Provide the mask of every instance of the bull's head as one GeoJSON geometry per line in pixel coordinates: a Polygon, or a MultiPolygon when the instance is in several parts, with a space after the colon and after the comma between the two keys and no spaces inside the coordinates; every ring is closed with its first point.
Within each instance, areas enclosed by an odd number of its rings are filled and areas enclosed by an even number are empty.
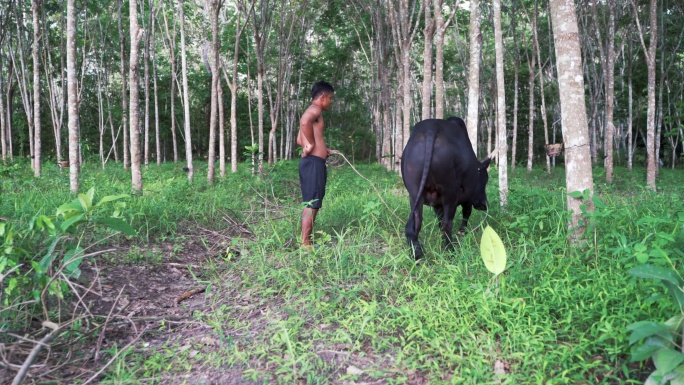
{"type": "Polygon", "coordinates": [[[487,205],[488,203],[486,193],[486,187],[489,178],[488,173],[488,168],[493,156],[499,151],[496,148],[492,153],[487,156],[483,161],[478,163],[478,183],[474,198],[473,207],[478,210],[485,211],[487,210],[487,205]]]}

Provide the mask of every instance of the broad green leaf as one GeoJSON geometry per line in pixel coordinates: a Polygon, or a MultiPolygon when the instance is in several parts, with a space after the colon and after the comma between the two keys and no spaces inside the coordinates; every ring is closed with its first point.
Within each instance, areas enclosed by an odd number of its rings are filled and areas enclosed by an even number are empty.
{"type": "Polygon", "coordinates": [[[630,358],[632,362],[637,362],[645,360],[652,357],[653,353],[662,348],[661,346],[643,344],[645,345],[640,345],[632,350],[630,358]]]}
{"type": "Polygon", "coordinates": [[[665,268],[658,266],[647,264],[634,267],[628,270],[628,273],[640,278],[649,278],[658,279],[662,281],[667,281],[679,286],[683,283],[680,277],[674,272],[670,269],[665,268]]]}
{"type": "Polygon", "coordinates": [[[60,241],[61,237],[55,237],[49,246],[47,252],[41,260],[39,264],[41,271],[47,271],[50,266],[53,262],[56,256],[55,251],[54,253],[57,243],[60,241]]]}
{"type": "Polygon", "coordinates": [[[84,194],[79,194],[78,197],[78,199],[83,209],[84,214],[85,213],[89,212],[92,205],[87,201],[87,196],[84,194]]]}
{"type": "Polygon", "coordinates": [[[568,195],[574,198],[582,198],[582,192],[578,191],[574,191],[569,193],[568,194],[568,195]]]}
{"type": "Polygon", "coordinates": [[[680,365],[671,373],[670,384],[671,385],[684,385],[684,365],[680,365]]]}
{"type": "Polygon", "coordinates": [[[61,215],[65,217],[69,217],[70,215],[74,215],[77,213],[81,213],[85,212],[81,203],[79,199],[76,199],[68,203],[63,204],[57,209],[56,216],[60,216],[61,215]]]}
{"type": "Polygon", "coordinates": [[[593,196],[592,199],[594,205],[597,209],[601,209],[606,207],[605,203],[603,201],[600,197],[596,196],[593,196]]]}
{"type": "Polygon", "coordinates": [[[667,287],[675,302],[680,308],[681,309],[679,310],[684,309],[684,292],[681,287],[670,282],[664,280],[663,284],[667,287]]]}
{"type": "Polygon", "coordinates": [[[91,208],[93,203],[95,189],[92,186],[85,195],[85,196],[87,200],[86,201],[88,209],[90,209],[91,208]]]}
{"type": "Polygon", "coordinates": [[[66,275],[72,278],[78,278],[80,275],[80,271],[79,267],[84,258],[82,258],[84,249],[78,246],[74,249],[68,250],[65,254],[62,263],[64,265],[66,265],[64,269],[66,275]]]}
{"type": "Polygon", "coordinates": [[[657,369],[662,373],[666,374],[672,371],[684,361],[684,354],[680,352],[676,351],[672,349],[660,349],[654,353],[653,357],[653,361],[657,369]]]}
{"type": "Polygon", "coordinates": [[[650,321],[641,321],[639,322],[633,323],[627,326],[627,329],[632,331],[632,332],[629,338],[629,344],[631,345],[647,337],[648,337],[665,332],[669,334],[670,330],[666,325],[650,321]]]}
{"type": "Polygon", "coordinates": [[[482,258],[487,269],[495,275],[502,273],[505,270],[507,257],[505,248],[498,234],[489,226],[487,226],[484,231],[482,237],[480,247],[482,258]]]}
{"type": "Polygon", "coordinates": [[[104,225],[108,227],[113,230],[122,232],[127,235],[132,236],[138,236],[137,231],[133,229],[130,225],[119,218],[109,217],[107,218],[100,218],[94,219],[94,222],[104,225]]]}
{"type": "Polygon", "coordinates": [[[71,226],[80,221],[86,216],[82,213],[68,218],[63,222],[62,222],[60,228],[61,226],[62,231],[67,231],[71,226]]]}
{"type": "Polygon", "coordinates": [[[109,195],[104,197],[97,203],[96,207],[98,207],[105,203],[129,197],[129,195],[125,194],[122,194],[118,195],[109,195]]]}
{"type": "Polygon", "coordinates": [[[5,233],[5,226],[6,226],[5,222],[0,222],[0,236],[3,236],[5,233]]]}

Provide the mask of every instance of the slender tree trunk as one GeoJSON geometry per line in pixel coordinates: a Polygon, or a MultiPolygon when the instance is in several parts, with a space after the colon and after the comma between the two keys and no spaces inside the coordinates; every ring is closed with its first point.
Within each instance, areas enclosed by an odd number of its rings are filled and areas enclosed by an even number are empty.
{"type": "Polygon", "coordinates": [[[79,147],[78,124],[78,104],[76,68],[76,36],[75,13],[75,0],[67,0],[67,79],[68,101],[68,118],[69,140],[70,191],[74,194],[80,190],[79,181],[79,147]]]}
{"type": "Polygon", "coordinates": [[[605,76],[606,90],[606,121],[605,144],[605,155],[606,183],[613,183],[613,166],[614,162],[613,155],[613,145],[615,128],[613,120],[614,108],[614,75],[615,51],[614,44],[616,11],[615,0],[608,0],[609,12],[609,21],[607,37],[607,55],[605,76]]]}
{"type": "MultiPolygon", "coordinates": [[[[150,80],[149,72],[150,54],[150,42],[151,34],[154,33],[153,28],[149,28],[151,26],[154,15],[154,0],[149,0],[149,17],[148,30],[144,37],[144,53],[143,57],[144,75],[143,85],[144,89],[144,150],[144,164],[146,168],[149,167],[150,139],[150,94],[149,90],[150,80]]],[[[143,0],[142,4],[144,4],[144,0],[143,0]]]]}
{"type": "MultiPolygon", "coordinates": [[[[6,129],[7,131],[6,122],[6,117],[4,105],[4,79],[0,76],[0,153],[2,157],[2,161],[3,165],[7,165],[7,146],[6,129]]],[[[3,69],[2,62],[2,57],[0,54],[0,69],[3,69]]]]}
{"type": "Polygon", "coordinates": [[[516,14],[517,12],[516,7],[516,3],[514,0],[511,13],[511,22],[513,30],[514,50],[514,87],[513,122],[513,129],[511,149],[511,171],[515,171],[516,161],[517,138],[518,122],[518,111],[519,89],[519,70],[520,58],[518,48],[516,14]]]}
{"type": "Polygon", "coordinates": [[[40,177],[41,173],[41,132],[40,95],[40,64],[39,51],[40,47],[41,31],[38,13],[41,4],[41,0],[32,0],[33,32],[33,97],[34,101],[33,105],[34,133],[34,177],[40,177]]]}
{"type": "Polygon", "coordinates": [[[647,160],[647,165],[646,182],[648,187],[655,191],[656,189],[656,173],[655,138],[656,92],[655,88],[656,76],[656,52],[658,36],[657,24],[657,0],[650,0],[650,25],[649,34],[650,38],[649,47],[647,48],[644,41],[644,34],[640,25],[639,16],[634,0],[632,0],[632,6],[634,10],[634,15],[637,25],[639,31],[639,35],[646,59],[648,72],[648,79],[647,126],[646,142],[647,160]]]}
{"type": "MultiPolygon", "coordinates": [[[[154,107],[155,115],[155,149],[157,165],[160,166],[162,161],[160,138],[159,106],[158,99],[156,63],[156,32],[155,28],[156,20],[156,10],[155,15],[152,19],[150,30],[152,42],[152,49],[151,53],[152,57],[152,62],[153,76],[152,74],[153,84],[154,107]]],[[[171,97],[173,100],[173,93],[171,97]]]]}
{"type": "MultiPolygon", "coordinates": [[[[432,2],[426,0],[423,2],[425,23],[423,30],[424,39],[423,58],[424,61],[423,68],[422,97],[421,114],[423,120],[428,119],[431,115],[432,77],[432,68],[433,62],[432,58],[434,37],[435,33],[436,22],[431,15],[432,2]]],[[[435,9],[435,12],[439,12],[441,15],[441,9],[435,9]]]]}
{"type": "MultiPolygon", "coordinates": [[[[535,70],[536,58],[535,51],[536,49],[533,44],[533,53],[528,59],[528,70],[529,74],[528,79],[529,97],[528,106],[529,104],[528,121],[528,143],[527,166],[527,171],[532,172],[534,152],[533,149],[534,129],[535,107],[534,89],[535,83],[535,70]]],[[[535,28],[534,23],[532,28],[535,28]]]]}
{"type": "Polygon", "coordinates": [[[193,182],[194,176],[191,135],[189,101],[189,95],[187,73],[187,62],[185,36],[184,0],[179,0],[180,18],[181,50],[182,83],[183,87],[184,127],[185,137],[186,163],[188,178],[191,183],[193,182]]]}
{"type": "Polygon", "coordinates": [[[122,12],[123,4],[123,0],[119,0],[118,15],[118,27],[120,39],[120,61],[121,71],[122,93],[122,120],[121,118],[123,135],[123,155],[124,169],[128,169],[130,166],[130,152],[128,126],[128,90],[125,61],[125,36],[123,30],[123,26],[122,22],[123,18],[122,12]]]}
{"type": "Polygon", "coordinates": [[[129,0],[130,39],[131,43],[129,61],[129,70],[130,96],[129,107],[130,115],[129,119],[130,141],[132,188],[134,192],[141,193],[143,188],[141,166],[141,157],[139,123],[139,116],[138,112],[139,104],[139,78],[138,69],[139,63],[138,48],[144,33],[144,31],[138,27],[137,0],[129,0]]]}
{"type": "Polygon", "coordinates": [[[468,135],[474,151],[477,155],[477,143],[479,108],[479,91],[480,62],[482,46],[482,37],[480,31],[480,23],[479,0],[470,0],[470,55],[468,89],[468,107],[467,122],[468,135]]]}
{"type": "Polygon", "coordinates": [[[574,0],[550,0],[550,10],[554,35],[561,110],[561,119],[565,150],[567,203],[571,216],[568,226],[572,231],[571,238],[572,242],[578,242],[585,229],[580,223],[582,212],[581,206],[585,205],[587,211],[593,211],[593,204],[591,198],[593,194],[593,181],[589,143],[589,136],[586,113],[580,44],[574,0]],[[581,192],[583,197],[573,197],[575,192],[581,192]]]}
{"type": "Polygon", "coordinates": [[[219,0],[208,0],[209,4],[209,17],[211,17],[212,49],[212,53],[211,72],[212,76],[211,87],[211,101],[209,125],[209,133],[208,166],[207,183],[211,185],[214,181],[215,171],[216,145],[216,135],[218,108],[218,90],[220,78],[219,67],[219,50],[218,27],[219,0]]]}
{"type": "Polygon", "coordinates": [[[497,124],[498,140],[497,144],[498,150],[498,168],[499,186],[500,204],[503,208],[507,205],[508,189],[507,143],[506,111],[505,98],[504,63],[504,52],[501,22],[501,0],[493,0],[493,11],[495,38],[496,68],[497,98],[497,124]]]}
{"type": "MultiPolygon", "coordinates": [[[[541,104],[540,109],[544,130],[545,144],[549,144],[548,135],[548,122],[546,110],[544,76],[543,71],[544,65],[541,60],[541,56],[537,33],[537,17],[538,13],[535,9],[534,23],[535,28],[532,31],[532,35],[534,40],[535,50],[537,54],[537,59],[539,70],[540,90],[541,104]]],[[[548,174],[550,174],[550,157],[545,154],[546,160],[546,169],[548,174]]],[[[536,9],[537,4],[535,0],[535,7],[536,9]]],[[[581,74],[581,67],[580,72],[581,74]]]]}
{"type": "Polygon", "coordinates": [[[172,137],[173,154],[174,163],[177,163],[179,158],[178,151],[178,146],[176,132],[175,99],[175,88],[178,81],[176,75],[176,59],[175,52],[176,26],[175,11],[170,13],[173,17],[173,29],[169,31],[168,23],[166,16],[167,12],[162,12],[167,39],[169,45],[170,83],[170,122],[170,130],[172,137]]]}

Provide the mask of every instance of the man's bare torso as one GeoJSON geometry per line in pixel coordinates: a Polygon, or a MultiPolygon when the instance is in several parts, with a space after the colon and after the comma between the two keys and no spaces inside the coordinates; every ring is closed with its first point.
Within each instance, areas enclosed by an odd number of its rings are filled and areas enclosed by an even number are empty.
{"type": "Polygon", "coordinates": [[[328,150],[325,144],[323,132],[324,132],[324,120],[322,114],[322,110],[319,106],[312,104],[307,109],[302,116],[300,123],[300,128],[297,139],[297,143],[305,149],[308,142],[304,133],[303,134],[303,129],[307,129],[306,126],[310,124],[313,131],[313,135],[314,141],[313,146],[309,152],[304,151],[302,156],[313,155],[321,158],[326,159],[328,155],[328,150]]]}

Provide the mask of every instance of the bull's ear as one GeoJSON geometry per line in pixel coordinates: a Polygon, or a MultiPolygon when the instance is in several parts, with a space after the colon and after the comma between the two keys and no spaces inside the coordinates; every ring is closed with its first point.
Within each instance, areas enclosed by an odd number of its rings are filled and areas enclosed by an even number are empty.
{"type": "Polygon", "coordinates": [[[489,167],[491,160],[491,158],[487,157],[481,163],[481,168],[486,169],[489,167]]]}

